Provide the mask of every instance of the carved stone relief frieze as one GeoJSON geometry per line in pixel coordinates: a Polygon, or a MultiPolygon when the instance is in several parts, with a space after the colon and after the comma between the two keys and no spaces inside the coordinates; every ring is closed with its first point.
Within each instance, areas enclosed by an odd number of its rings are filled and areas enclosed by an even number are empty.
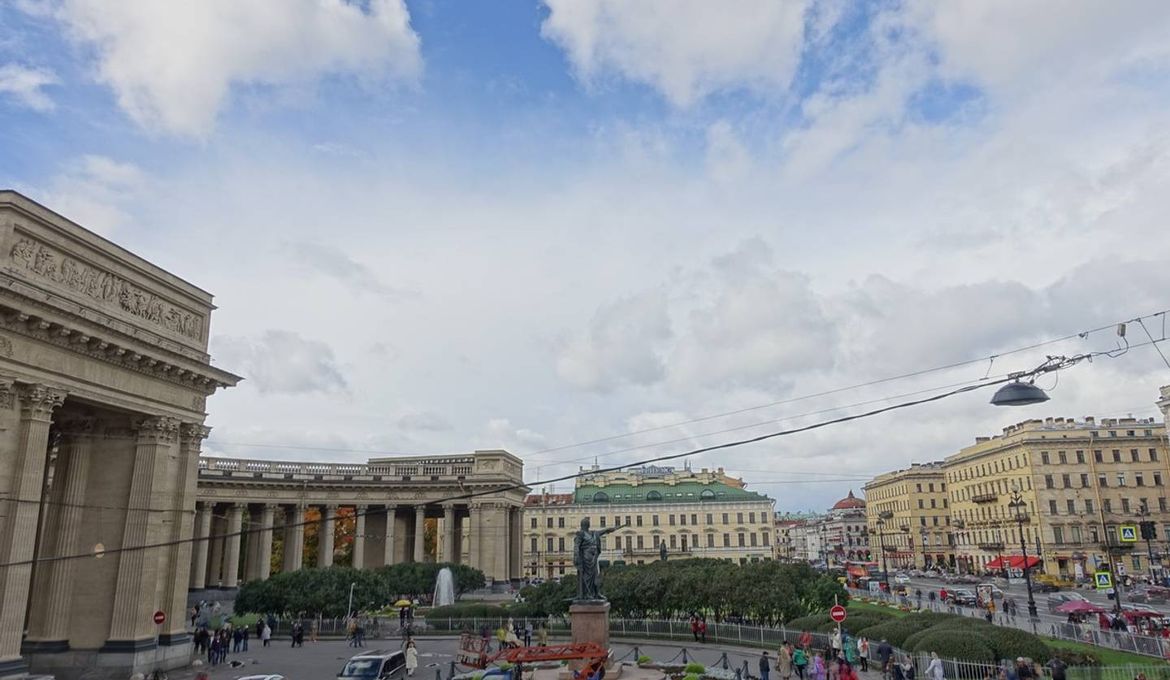
{"type": "Polygon", "coordinates": [[[103,304],[117,308],[172,332],[197,341],[202,340],[204,321],[202,316],[185,311],[111,273],[79,261],[47,245],[25,237],[17,242],[10,251],[10,259],[18,267],[38,277],[87,296],[103,304]]]}

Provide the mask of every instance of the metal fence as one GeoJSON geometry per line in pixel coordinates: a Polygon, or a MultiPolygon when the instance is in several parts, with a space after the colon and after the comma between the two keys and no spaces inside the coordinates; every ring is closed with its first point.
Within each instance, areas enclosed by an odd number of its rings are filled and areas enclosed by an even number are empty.
{"type": "MultiPolygon", "coordinates": [[[[993,624],[1014,628],[1057,639],[1090,644],[1100,647],[1166,659],[1170,654],[1170,640],[1122,631],[1101,630],[1098,626],[1087,624],[1073,624],[1062,622],[1048,623],[1031,621],[1027,614],[1010,616],[998,611],[993,617],[993,624]]],[[[912,610],[917,609],[917,601],[905,596],[849,589],[850,597],[862,597],[887,603],[912,610]]],[[[924,602],[923,610],[939,611],[980,619],[987,618],[984,610],[973,607],[924,602]]],[[[1128,680],[1134,680],[1132,675],[1128,680]]]]}

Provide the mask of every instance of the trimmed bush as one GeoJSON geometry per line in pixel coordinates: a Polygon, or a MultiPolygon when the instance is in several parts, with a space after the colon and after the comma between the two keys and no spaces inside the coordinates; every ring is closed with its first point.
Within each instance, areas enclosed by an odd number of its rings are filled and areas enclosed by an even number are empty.
{"type": "Polygon", "coordinates": [[[921,636],[914,647],[908,651],[919,653],[937,653],[939,657],[990,663],[995,661],[995,655],[991,648],[984,643],[980,637],[954,629],[942,629],[921,636]]]}
{"type": "Polygon", "coordinates": [[[692,674],[701,675],[705,673],[706,669],[703,665],[695,662],[691,662],[685,665],[684,672],[687,674],[692,674]]]}
{"type": "Polygon", "coordinates": [[[690,673],[685,675],[683,680],[700,680],[700,676],[697,674],[690,673]]]}
{"type": "Polygon", "coordinates": [[[889,621],[866,629],[857,634],[863,634],[870,639],[876,641],[883,639],[887,640],[890,644],[896,647],[902,647],[905,641],[910,635],[927,629],[934,625],[934,621],[915,615],[889,621]]]}
{"type": "Polygon", "coordinates": [[[642,655],[637,658],[636,663],[639,665],[644,665],[649,664],[653,662],[652,658],[646,655],[642,655]]]}
{"type": "Polygon", "coordinates": [[[1038,663],[1045,663],[1050,657],[1051,651],[1045,643],[1038,637],[1028,632],[1012,628],[988,625],[984,625],[978,629],[978,635],[992,650],[996,655],[996,659],[1014,659],[1020,657],[1029,658],[1038,663]]]}
{"type": "Polygon", "coordinates": [[[827,613],[820,614],[805,616],[793,619],[784,624],[786,628],[794,630],[805,631],[811,631],[815,630],[817,626],[821,624],[828,619],[827,613]]]}

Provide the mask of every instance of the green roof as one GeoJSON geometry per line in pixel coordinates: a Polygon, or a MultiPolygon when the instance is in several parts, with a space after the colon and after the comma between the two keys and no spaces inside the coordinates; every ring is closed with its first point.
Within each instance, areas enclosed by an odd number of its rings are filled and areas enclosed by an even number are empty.
{"type": "Polygon", "coordinates": [[[697,482],[681,482],[677,484],[649,483],[637,485],[625,484],[609,484],[604,486],[588,485],[581,485],[576,488],[574,502],[580,504],[606,503],[611,504],[627,504],[653,502],[674,503],[697,503],[705,501],[765,501],[769,500],[766,496],[740,488],[717,483],[709,484],[697,482]]]}

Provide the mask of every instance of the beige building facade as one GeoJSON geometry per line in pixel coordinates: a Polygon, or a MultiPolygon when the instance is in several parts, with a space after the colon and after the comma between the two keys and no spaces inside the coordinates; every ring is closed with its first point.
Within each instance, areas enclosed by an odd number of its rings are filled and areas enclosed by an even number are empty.
{"type": "Polygon", "coordinates": [[[660,559],[664,546],[668,560],[696,557],[724,559],[741,563],[773,559],[773,499],[748,490],[743,481],[726,475],[722,470],[678,470],[667,467],[648,467],[619,472],[591,474],[579,478],[573,494],[534,494],[526,500],[524,520],[524,553],[525,577],[551,578],[573,573],[573,537],[583,518],[589,518],[592,529],[622,526],[618,531],[604,537],[601,559],[614,564],[642,564],[660,559]]]}
{"type": "MultiPolygon", "coordinates": [[[[1109,548],[1118,545],[1118,526],[1148,519],[1157,523],[1159,539],[1153,546],[1161,553],[1170,524],[1166,487],[1170,472],[1164,424],[1151,419],[1087,419],[1058,418],[1030,420],[1005,428],[998,436],[977,438],[975,444],[946,459],[945,469],[956,536],[957,557],[967,570],[981,571],[1001,558],[1021,557],[1021,531],[1030,556],[1041,554],[1044,572],[1076,577],[1108,564],[1109,548]],[[1010,501],[1017,490],[1023,505],[1020,509],[1021,524],[1010,501]]],[[[1151,565],[1143,545],[1125,551],[1117,561],[1121,571],[1146,572],[1151,565]]]]}
{"type": "Polygon", "coordinates": [[[197,542],[191,557],[190,589],[233,588],[245,581],[269,578],[274,547],[279,545],[282,558],[278,571],[294,571],[308,566],[331,567],[335,555],[339,510],[348,509],[355,519],[352,566],[366,568],[412,561],[462,562],[483,571],[489,583],[519,580],[521,573],[521,518],[525,493],[522,460],[503,450],[486,450],[464,455],[372,459],[366,463],[311,463],[202,457],[199,462],[194,536],[209,539],[197,542]],[[318,549],[315,563],[307,565],[304,552],[306,512],[310,507],[318,510],[318,549]],[[436,541],[428,551],[424,538],[427,521],[433,521],[436,541]]]}
{"type": "Polygon", "coordinates": [[[0,657],[0,678],[34,670],[62,677],[125,677],[133,672],[187,664],[191,642],[184,626],[199,451],[208,429],[204,426],[206,397],[240,379],[211,365],[207,350],[213,296],[14,192],[0,190],[0,564],[0,657]],[[163,625],[153,623],[156,610],[168,614],[163,625]]]}
{"type": "Polygon", "coordinates": [[[887,569],[943,567],[954,568],[956,559],[946,476],[942,462],[915,464],[909,468],[879,475],[865,485],[866,521],[875,561],[887,569]]]}

